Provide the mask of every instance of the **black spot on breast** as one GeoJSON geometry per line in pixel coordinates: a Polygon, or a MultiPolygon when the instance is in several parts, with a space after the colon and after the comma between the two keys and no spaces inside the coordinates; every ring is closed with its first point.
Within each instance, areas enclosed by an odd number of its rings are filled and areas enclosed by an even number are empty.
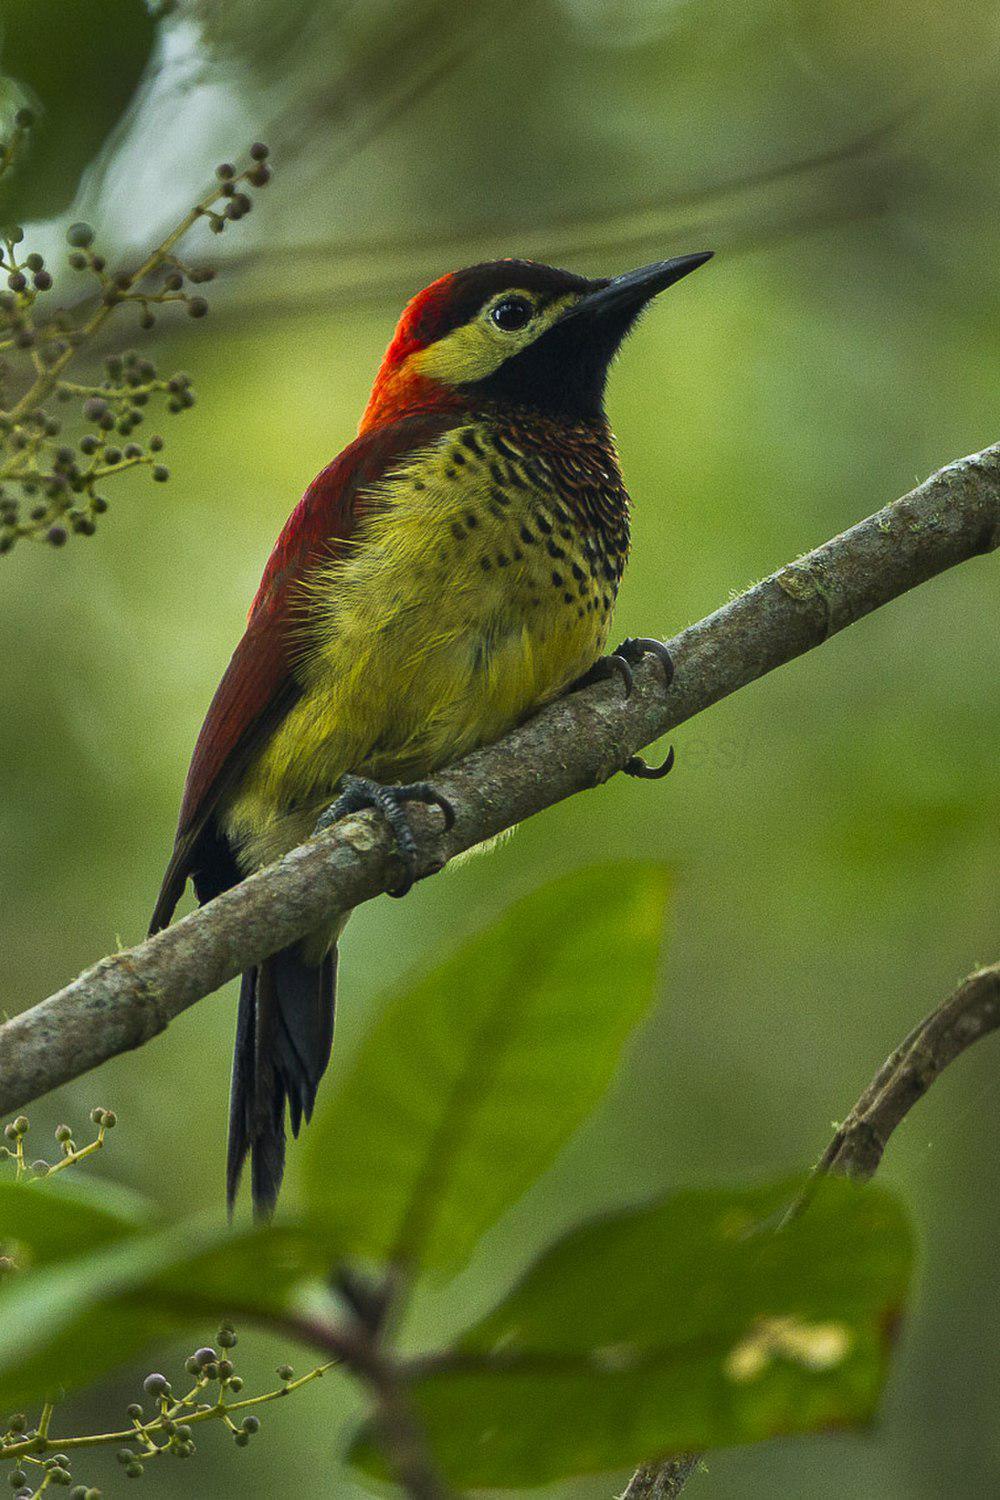
{"type": "Polygon", "coordinates": [[[551,579],[553,586],[560,588],[563,586],[564,582],[563,576],[556,570],[552,570],[551,575],[551,579]]]}
{"type": "Polygon", "coordinates": [[[571,569],[574,579],[578,582],[582,582],[585,578],[585,571],[578,563],[574,562],[571,565],[571,569]]]}
{"type": "Polygon", "coordinates": [[[474,511],[467,511],[464,515],[464,521],[469,530],[475,529],[479,523],[479,519],[477,515],[474,511]]]}
{"type": "Polygon", "coordinates": [[[501,432],[494,432],[493,437],[493,443],[496,450],[505,457],[512,459],[520,459],[522,456],[521,452],[508,441],[501,432]]]}
{"type": "Polygon", "coordinates": [[[526,525],[522,524],[519,530],[519,534],[522,541],[529,545],[536,543],[538,539],[530,530],[526,525]]]}
{"type": "Polygon", "coordinates": [[[563,597],[563,601],[565,604],[570,605],[574,603],[574,596],[569,592],[564,592],[563,597]]]}
{"type": "Polygon", "coordinates": [[[493,487],[491,490],[491,495],[494,501],[498,504],[505,507],[509,506],[511,502],[509,497],[500,487],[493,487]]]}
{"type": "Polygon", "coordinates": [[[459,521],[452,521],[450,528],[452,533],[457,540],[462,540],[466,535],[465,529],[459,521]]]}
{"type": "Polygon", "coordinates": [[[505,553],[501,552],[497,554],[496,561],[498,567],[505,567],[509,565],[510,559],[505,553]]]}
{"type": "Polygon", "coordinates": [[[452,463],[459,467],[464,465],[467,461],[466,456],[460,449],[456,448],[449,456],[452,463]]]}
{"type": "Polygon", "coordinates": [[[490,571],[492,565],[491,560],[488,556],[481,556],[479,560],[480,561],[480,565],[484,572],[490,571]]]}
{"type": "Polygon", "coordinates": [[[550,539],[546,545],[547,554],[554,559],[566,559],[566,551],[550,539]]]}
{"type": "Polygon", "coordinates": [[[485,451],[480,442],[475,430],[470,428],[462,432],[460,440],[465,447],[479,457],[485,457],[485,451]]]}
{"type": "Polygon", "coordinates": [[[543,535],[549,536],[552,532],[552,527],[548,520],[541,512],[535,514],[534,521],[536,525],[543,535]]]}

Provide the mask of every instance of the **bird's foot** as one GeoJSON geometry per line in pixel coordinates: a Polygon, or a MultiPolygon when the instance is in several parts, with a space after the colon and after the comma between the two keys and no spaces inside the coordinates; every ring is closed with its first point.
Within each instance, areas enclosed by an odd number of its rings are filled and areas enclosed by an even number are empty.
{"type": "Polygon", "coordinates": [[[633,755],[622,768],[623,774],[638,778],[656,780],[661,779],[667,775],[673,767],[675,760],[674,750],[672,745],[668,750],[665,760],[657,767],[651,766],[638,755],[633,755]]]}
{"type": "MultiPolygon", "coordinates": [[[[663,670],[665,687],[669,687],[674,675],[674,663],[668,647],[656,638],[627,638],[611,653],[601,658],[584,674],[571,685],[570,691],[617,676],[622,681],[626,698],[630,696],[634,683],[633,668],[639,664],[645,655],[655,656],[663,670]]],[[[668,774],[674,763],[674,752],[672,746],[663,763],[657,767],[650,766],[638,755],[632,756],[622,769],[624,774],[643,779],[660,779],[668,774]]]]}
{"type": "Polygon", "coordinates": [[[406,811],[406,803],[417,801],[438,807],[442,811],[446,830],[454,824],[455,814],[451,803],[430,784],[423,782],[400,785],[386,785],[367,778],[346,775],[341,778],[339,797],[319,816],[313,833],[319,833],[352,813],[371,808],[381,812],[393,835],[404,872],[403,883],[387,893],[396,897],[404,896],[415,882],[417,863],[417,842],[406,811]]]}
{"type": "Polygon", "coordinates": [[[612,652],[598,659],[591,668],[572,683],[568,691],[574,691],[597,682],[617,677],[622,681],[626,698],[631,695],[634,683],[633,668],[639,664],[645,655],[654,655],[660,663],[664,674],[664,686],[670,686],[674,673],[673,661],[667,645],[655,638],[627,638],[612,652]]]}

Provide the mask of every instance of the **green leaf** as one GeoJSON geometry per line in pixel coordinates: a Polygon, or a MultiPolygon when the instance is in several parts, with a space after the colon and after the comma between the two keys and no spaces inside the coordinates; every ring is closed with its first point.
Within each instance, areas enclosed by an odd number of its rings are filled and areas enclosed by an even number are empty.
{"type": "Polygon", "coordinates": [[[17,1182],[12,1178],[0,1182],[0,1246],[5,1254],[13,1254],[18,1264],[31,1268],[50,1264],[113,1243],[133,1233],[149,1220],[150,1211],[144,1200],[104,1184],[75,1180],[17,1182]]]}
{"type": "Polygon", "coordinates": [[[155,23],[142,0],[0,0],[0,129],[7,140],[15,109],[22,104],[31,106],[37,118],[23,148],[24,159],[0,183],[0,219],[7,224],[18,219],[50,217],[66,208],[75,194],[81,174],[96,155],[130,103],[146,67],[155,34],[155,23]]]}
{"type": "Polygon", "coordinates": [[[3,1231],[22,1267],[5,1277],[0,1293],[0,1410],[35,1399],[53,1387],[82,1385],[179,1328],[198,1323],[212,1330],[221,1316],[271,1316],[285,1308],[291,1292],[306,1278],[323,1274],[329,1267],[329,1251],[295,1229],[268,1226],[234,1230],[213,1216],[170,1227],[138,1223],[44,1184],[4,1184],[0,1197],[3,1231]]]}
{"type": "Polygon", "coordinates": [[[669,876],[660,864],[615,863],[578,871],[531,893],[427,976],[389,1000],[340,1087],[312,1124],[304,1153],[305,1190],[312,1214],[346,1232],[352,1251],[451,1272],[467,1259],[481,1235],[545,1168],[606,1091],[626,1039],[653,1001],[669,876]]]}
{"type": "MultiPolygon", "coordinates": [[[[529,1270],[518,1288],[439,1362],[430,1359],[411,1387],[416,1407],[437,1461],[458,1487],[539,1485],[576,1474],[625,1468],[655,1457],[870,1421],[885,1378],[890,1334],[906,1300],[912,1260],[911,1236],[903,1210],[886,1191],[835,1179],[823,1183],[805,1214],[775,1233],[776,1214],[793,1198],[794,1185],[682,1194],[650,1207],[585,1226],[562,1239],[529,1270]]],[[[366,1436],[352,1455],[367,1468],[376,1467],[366,1436]]]]}

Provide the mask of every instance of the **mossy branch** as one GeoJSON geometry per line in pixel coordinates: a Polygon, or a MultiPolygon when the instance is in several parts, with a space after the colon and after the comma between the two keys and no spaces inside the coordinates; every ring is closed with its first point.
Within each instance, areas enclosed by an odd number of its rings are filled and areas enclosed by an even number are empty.
{"type": "MultiPolygon", "coordinates": [[[[456,810],[454,826],[445,831],[439,810],[414,808],[419,874],[430,875],[457,855],[557,802],[609,779],[645,745],[926,580],[1000,545],[1000,446],[951,463],[907,495],[764,580],[669,641],[677,672],[666,690],[660,665],[650,658],[636,670],[634,689],[626,699],[618,682],[600,683],[560,700],[499,741],[440,773],[435,782],[456,810]]],[[[365,812],[344,820],[151,939],[103,959],[62,990],[0,1027],[0,1112],[6,1113],[158,1034],[177,1015],[248,967],[399,882],[400,871],[389,834],[374,814],[365,812]]]]}

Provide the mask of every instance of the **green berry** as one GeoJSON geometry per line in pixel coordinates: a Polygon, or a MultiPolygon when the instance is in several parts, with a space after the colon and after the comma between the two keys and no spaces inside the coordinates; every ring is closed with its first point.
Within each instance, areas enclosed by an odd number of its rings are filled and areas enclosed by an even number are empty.
{"type": "Polygon", "coordinates": [[[83,221],[79,221],[70,225],[66,233],[66,238],[69,245],[75,248],[87,248],[94,240],[94,231],[91,225],[83,221]]]}
{"type": "Polygon", "coordinates": [[[277,1369],[277,1374],[280,1379],[284,1381],[290,1381],[293,1377],[294,1372],[292,1367],[287,1364],[282,1364],[277,1369]]]}
{"type": "Polygon", "coordinates": [[[154,465],[152,471],[152,477],[155,482],[166,482],[170,476],[169,469],[162,465],[154,465]]]}
{"type": "Polygon", "coordinates": [[[54,1132],[56,1141],[62,1144],[70,1141],[72,1137],[72,1130],[67,1124],[60,1124],[54,1132]]]}
{"type": "Polygon", "coordinates": [[[21,1136],[25,1135],[29,1128],[29,1123],[28,1118],[22,1115],[17,1117],[13,1123],[14,1129],[17,1134],[21,1136]]]}

